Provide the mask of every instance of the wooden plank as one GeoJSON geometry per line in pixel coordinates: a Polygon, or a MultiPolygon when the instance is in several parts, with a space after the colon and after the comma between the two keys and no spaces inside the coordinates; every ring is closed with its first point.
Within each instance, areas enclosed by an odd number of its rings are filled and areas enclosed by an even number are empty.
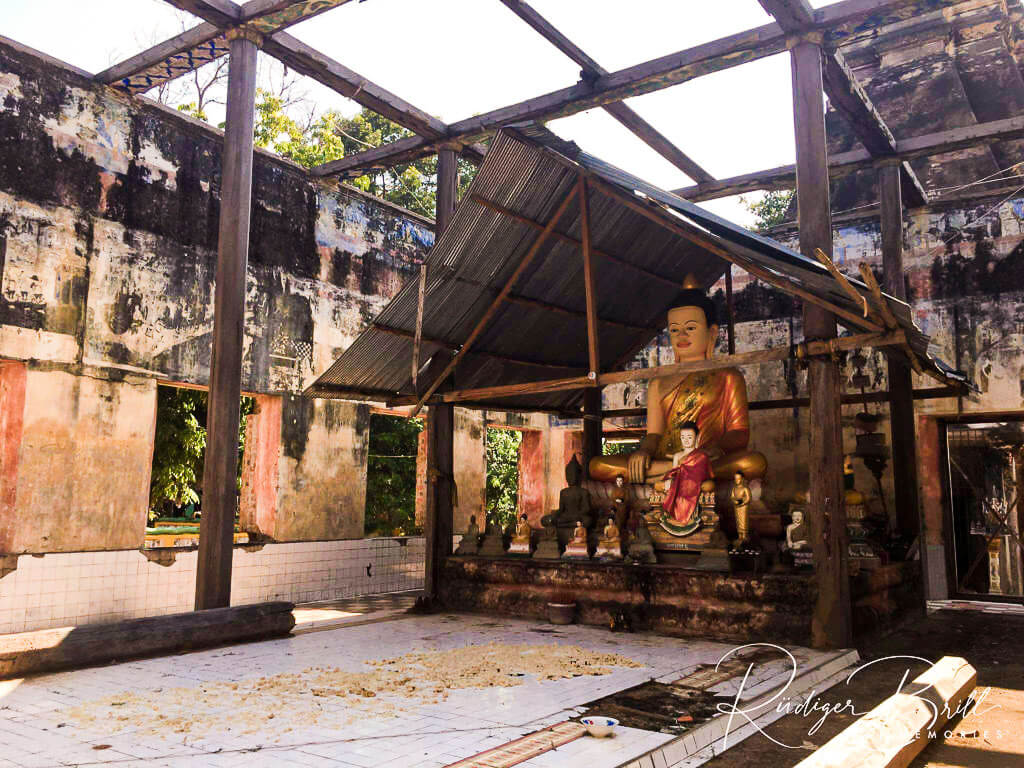
{"type": "MultiPolygon", "coordinates": [[[[174,66],[169,60],[176,56],[222,37],[223,33],[219,27],[208,22],[204,22],[145,50],[96,74],[93,79],[104,84],[113,84],[121,82],[160,64],[174,66]]],[[[178,74],[184,74],[195,67],[189,67],[178,74]]]]}
{"type": "Polygon", "coordinates": [[[458,202],[458,170],[456,152],[446,149],[438,152],[435,228],[435,238],[439,239],[448,226],[455,212],[458,202]]]}
{"type": "Polygon", "coordinates": [[[75,669],[129,659],[266,639],[288,635],[294,626],[293,604],[289,602],[267,602],[241,606],[221,608],[76,627],[51,629],[0,636],[0,680],[65,669],[75,669]]]}
{"type": "Polygon", "coordinates": [[[730,355],[735,354],[736,350],[735,345],[735,318],[733,292],[732,269],[732,264],[729,264],[725,273],[725,287],[727,318],[727,350],[730,355]]]}
{"type": "MultiPolygon", "coordinates": [[[[793,354],[793,348],[789,345],[763,350],[758,350],[702,360],[651,367],[602,373],[596,378],[599,387],[632,381],[648,380],[656,377],[682,374],[789,360],[793,354]]],[[[475,400],[482,401],[488,398],[580,389],[594,386],[594,379],[583,376],[452,391],[441,395],[442,402],[459,402],[463,400],[475,400]]],[[[854,349],[904,345],[907,339],[902,331],[882,334],[869,333],[812,342],[798,346],[805,356],[817,356],[854,349]]]]}
{"type": "Polygon", "coordinates": [[[884,322],[875,310],[872,311],[868,298],[855,289],[846,277],[834,264],[829,256],[819,248],[815,248],[815,256],[820,263],[827,268],[840,287],[855,304],[862,305],[864,318],[871,318],[878,324],[884,326],[884,322]]]}
{"type": "Polygon", "coordinates": [[[599,339],[596,290],[594,283],[594,273],[591,243],[589,204],[587,184],[584,175],[579,176],[577,196],[579,201],[581,220],[582,254],[583,255],[588,355],[590,374],[595,380],[600,370],[599,339]]]}
{"type": "MultiPolygon", "coordinates": [[[[807,397],[798,397],[752,401],[748,402],[748,409],[753,411],[804,408],[809,406],[811,400],[807,397]]],[[[892,395],[887,391],[864,393],[843,393],[841,400],[843,405],[859,405],[871,403],[887,403],[892,395]]],[[[956,397],[962,391],[956,387],[940,387],[913,389],[913,400],[943,399],[956,397]]],[[[604,419],[645,416],[647,412],[645,407],[634,408],[612,409],[601,412],[604,419]]]]}
{"type": "Polygon", "coordinates": [[[697,244],[728,262],[735,264],[749,273],[786,292],[800,297],[807,303],[818,306],[847,320],[859,327],[878,332],[883,329],[877,324],[826,300],[767,269],[750,261],[742,259],[719,246],[710,239],[697,231],[688,227],[681,222],[670,219],[639,201],[624,194],[617,188],[598,179],[592,179],[591,184],[597,189],[621,202],[628,207],[686,239],[697,244]]]}
{"type": "MultiPolygon", "coordinates": [[[[913,383],[910,366],[902,355],[888,354],[889,402],[896,520],[901,534],[911,540],[920,533],[920,519],[918,467],[916,448],[916,422],[913,404],[913,383]]],[[[886,292],[899,299],[906,299],[905,279],[903,267],[903,216],[900,172],[898,166],[883,163],[878,169],[878,180],[881,209],[881,230],[883,270],[886,292]]]]}
{"type": "MultiPolygon", "coordinates": [[[[821,648],[843,648],[852,645],[852,612],[847,562],[846,510],[844,504],[840,373],[838,363],[830,359],[811,358],[808,369],[808,390],[810,397],[810,419],[814,427],[809,434],[808,463],[811,531],[818,588],[812,623],[812,645],[821,648]]],[[[828,254],[832,249],[832,232],[829,205],[829,185],[824,114],[822,107],[822,50],[813,43],[800,43],[791,49],[794,119],[796,142],[797,192],[800,215],[800,250],[812,260],[818,247],[828,254]]],[[[833,343],[836,335],[836,318],[817,304],[804,303],[804,331],[806,339],[833,343]]]]}
{"type": "MultiPolygon", "coordinates": [[[[475,141],[507,125],[532,120],[547,121],[655,91],[705,75],[782,52],[786,49],[787,33],[777,24],[768,24],[604,75],[591,82],[585,81],[553,92],[452,123],[445,140],[433,140],[420,137],[405,143],[393,142],[388,149],[377,148],[336,161],[334,166],[320,166],[319,175],[326,175],[394,165],[431,154],[446,141],[475,141]]],[[[825,39],[835,43],[860,39],[873,34],[876,20],[888,23],[912,17],[924,8],[930,10],[955,4],[956,0],[845,0],[815,11],[815,29],[823,33],[825,39]]]]}
{"type": "Polygon", "coordinates": [[[417,302],[417,311],[415,329],[413,335],[413,342],[411,368],[411,376],[413,391],[417,391],[418,376],[421,363],[421,350],[423,323],[427,274],[427,263],[421,263],[419,268],[417,302]]]}
{"type": "Polygon", "coordinates": [[[440,375],[433,382],[414,408],[411,415],[415,416],[422,407],[427,398],[431,396],[456,366],[463,356],[468,353],[476,339],[482,332],[516,283],[538,252],[576,195],[577,189],[574,185],[558,207],[547,225],[524,256],[498,295],[492,302],[464,342],[461,349],[440,375]]]}
{"type": "Polygon", "coordinates": [[[212,347],[207,419],[208,434],[203,477],[203,514],[201,522],[196,583],[196,609],[227,607],[230,603],[233,530],[237,499],[238,435],[247,260],[249,241],[253,154],[254,107],[257,70],[257,46],[242,35],[230,40],[231,59],[226,110],[226,124],[222,155],[221,196],[212,347]]]}
{"type": "MultiPolygon", "coordinates": [[[[604,105],[603,109],[656,151],[697,182],[706,182],[714,180],[712,176],[622,101],[604,105]]],[[[582,67],[584,79],[595,79],[610,73],[568,39],[533,8],[521,0],[500,0],[511,10],[567,56],[582,67]]]]}
{"type": "MultiPolygon", "coordinates": [[[[1024,115],[898,140],[894,157],[905,161],[1008,140],[1024,138],[1024,115]]],[[[694,202],[720,198],[757,190],[793,189],[795,185],[795,165],[789,165],[677,189],[672,193],[694,202]]],[[[860,149],[833,155],[829,159],[829,171],[831,178],[874,167],[875,161],[867,150],[860,149]]]]}
{"type": "Polygon", "coordinates": [[[278,59],[299,73],[310,77],[356,102],[418,134],[429,137],[443,136],[449,128],[445,123],[410,104],[404,100],[287,33],[279,32],[267,38],[263,47],[264,52],[278,59]]]}
{"type": "MultiPolygon", "coordinates": [[[[862,768],[907,768],[930,742],[929,732],[941,733],[949,720],[957,714],[974,710],[968,701],[977,684],[977,671],[963,658],[946,656],[930,667],[907,686],[883,701],[797,764],[794,768],[839,768],[847,765],[862,768]]],[[[1013,764],[1005,759],[997,762],[1007,765],[1013,764]]]]}

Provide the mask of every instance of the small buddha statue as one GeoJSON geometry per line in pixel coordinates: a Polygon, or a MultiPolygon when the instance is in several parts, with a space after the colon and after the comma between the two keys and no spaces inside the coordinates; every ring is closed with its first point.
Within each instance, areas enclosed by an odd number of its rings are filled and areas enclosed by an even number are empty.
{"type": "Polygon", "coordinates": [[[730,492],[730,500],[734,506],[737,532],[737,549],[749,544],[749,507],[752,496],[743,472],[737,470],[734,474],[734,483],[730,492]]]}
{"type": "Polygon", "coordinates": [[[678,525],[686,526],[695,521],[699,524],[699,518],[696,514],[703,483],[711,478],[710,464],[707,455],[696,446],[700,430],[694,421],[686,421],[679,427],[681,449],[673,455],[673,467],[663,476],[667,484],[667,495],[663,505],[664,512],[678,525]]]}
{"type": "Polygon", "coordinates": [[[471,515],[467,529],[461,540],[455,552],[456,555],[477,555],[479,548],[479,540],[480,534],[476,519],[476,515],[471,515]]]}
{"type": "MultiPolygon", "coordinates": [[[[612,482],[617,474],[625,473],[632,483],[654,483],[673,467],[671,456],[681,450],[679,431],[684,422],[694,422],[699,430],[698,447],[708,453],[714,478],[727,478],[736,471],[742,471],[750,480],[763,478],[766,468],[764,455],[748,450],[750,431],[745,380],[737,368],[727,368],[686,374],[672,374],[652,379],[647,390],[647,433],[636,451],[629,455],[597,456],[590,461],[589,472],[591,479],[612,482]]],[[[711,358],[718,335],[714,304],[691,274],[684,281],[679,306],[669,310],[666,321],[676,363],[702,361],[711,358]]]]}
{"type": "Polygon", "coordinates": [[[480,556],[493,557],[500,557],[505,555],[503,532],[497,524],[493,517],[487,516],[485,511],[486,528],[479,551],[480,556]]]}
{"type": "Polygon", "coordinates": [[[559,509],[541,519],[541,524],[546,527],[551,523],[557,528],[560,542],[567,542],[574,525],[581,521],[585,528],[589,528],[593,522],[591,497],[589,491],[581,486],[583,478],[583,467],[574,454],[570,462],[566,465],[565,476],[568,486],[559,493],[559,509]]]}
{"type": "Polygon", "coordinates": [[[562,555],[562,558],[569,559],[590,559],[587,537],[587,531],[583,524],[582,518],[577,523],[572,533],[572,537],[567,544],[565,550],[562,555]]]}
{"type": "Polygon", "coordinates": [[[549,514],[543,519],[547,521],[544,525],[540,534],[537,546],[532,555],[533,559],[542,560],[558,560],[561,556],[561,548],[558,539],[557,531],[552,518],[549,514]]]}
{"type": "Polygon", "coordinates": [[[786,527],[785,536],[785,549],[792,552],[797,552],[810,550],[811,546],[810,541],[810,533],[809,526],[805,523],[803,510],[795,509],[792,514],[792,522],[786,527]]]}
{"type": "Polygon", "coordinates": [[[615,516],[616,523],[620,529],[625,527],[629,518],[629,490],[626,486],[624,476],[620,474],[615,477],[615,485],[612,491],[612,503],[611,508],[615,516]]]}
{"type": "Polygon", "coordinates": [[[629,526],[631,534],[627,549],[626,559],[632,563],[653,564],[657,563],[652,536],[649,531],[647,519],[635,509],[630,517],[629,526]]]}
{"type": "Polygon", "coordinates": [[[614,514],[609,514],[607,521],[595,552],[595,558],[604,561],[614,561],[621,560],[623,556],[621,543],[620,530],[616,524],[614,514]]]}
{"type": "Polygon", "coordinates": [[[530,525],[526,514],[521,514],[509,547],[507,554],[512,555],[529,556],[531,553],[531,547],[532,529],[530,525]]]}

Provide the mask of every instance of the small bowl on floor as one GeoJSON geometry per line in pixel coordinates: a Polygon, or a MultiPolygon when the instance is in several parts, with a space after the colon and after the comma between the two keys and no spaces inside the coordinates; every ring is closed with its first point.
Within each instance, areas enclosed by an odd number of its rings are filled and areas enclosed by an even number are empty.
{"type": "Polygon", "coordinates": [[[580,722],[584,725],[590,735],[598,738],[607,737],[613,735],[614,729],[620,722],[613,718],[602,716],[592,716],[590,717],[581,718],[580,722]]]}

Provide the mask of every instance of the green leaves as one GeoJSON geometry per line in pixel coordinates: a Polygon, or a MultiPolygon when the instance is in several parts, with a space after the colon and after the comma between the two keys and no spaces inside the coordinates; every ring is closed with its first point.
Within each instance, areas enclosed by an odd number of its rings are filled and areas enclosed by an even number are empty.
{"type": "Polygon", "coordinates": [[[519,460],[522,435],[520,431],[512,429],[488,428],[486,434],[486,501],[488,518],[494,520],[502,529],[515,521],[518,505],[519,460]]]}
{"type": "Polygon", "coordinates": [[[750,203],[741,197],[741,201],[755,217],[755,227],[757,231],[763,232],[785,221],[786,213],[795,193],[793,190],[786,191],[768,191],[760,201],[750,203]]]}
{"type": "Polygon", "coordinates": [[[424,428],[423,419],[410,419],[382,414],[371,414],[364,531],[368,535],[386,536],[415,534],[419,531],[415,519],[416,487],[416,464],[419,434],[424,428]]]}

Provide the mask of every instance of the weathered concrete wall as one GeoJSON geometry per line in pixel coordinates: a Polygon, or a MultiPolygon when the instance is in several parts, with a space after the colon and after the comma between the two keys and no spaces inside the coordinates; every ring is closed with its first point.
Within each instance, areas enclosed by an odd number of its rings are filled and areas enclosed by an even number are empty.
{"type": "MultiPolygon", "coordinates": [[[[84,549],[140,545],[145,517],[157,381],[205,386],[209,378],[222,135],[208,126],[144,100],[127,98],[20,48],[0,44],[0,358],[26,362],[30,381],[15,492],[5,483],[0,505],[0,533],[17,520],[18,535],[0,535],[0,548],[84,549]],[[111,483],[111,467],[117,467],[119,483],[111,483]]],[[[252,227],[247,283],[242,387],[247,392],[284,397],[276,503],[268,507],[264,479],[262,523],[282,540],[362,535],[367,421],[356,406],[302,403],[291,396],[329,365],[398,289],[433,240],[430,222],[348,188],[312,180],[301,168],[259,151],[254,166],[252,227]]],[[[4,452],[4,477],[10,476],[11,454],[4,452]]]]}
{"type": "Polygon", "coordinates": [[[363,534],[363,513],[365,508],[367,459],[369,434],[369,406],[333,400],[315,400],[289,395],[284,398],[282,412],[281,459],[279,463],[277,506],[273,539],[280,541],[312,539],[360,538],[363,534]]]}
{"type": "Polygon", "coordinates": [[[153,407],[156,385],[152,379],[131,376],[119,381],[57,371],[28,370],[26,381],[22,433],[16,481],[16,503],[13,510],[15,531],[10,552],[68,551],[139,546],[144,534],[148,504],[151,456],[155,423],[153,407]]]}

